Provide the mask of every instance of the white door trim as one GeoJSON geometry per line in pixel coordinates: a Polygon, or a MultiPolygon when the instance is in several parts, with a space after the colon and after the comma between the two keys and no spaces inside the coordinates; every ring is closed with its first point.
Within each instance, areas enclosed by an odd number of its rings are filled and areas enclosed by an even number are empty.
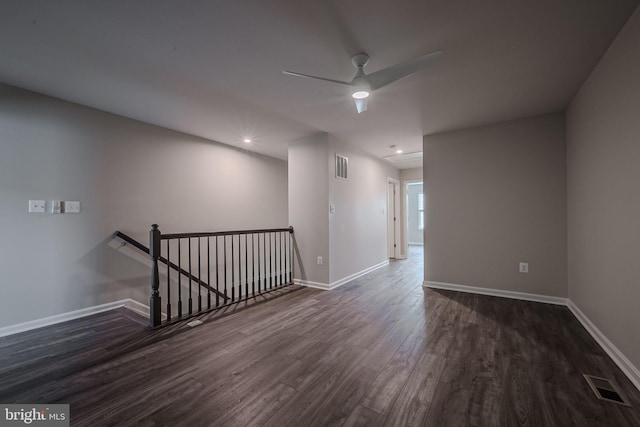
{"type": "Polygon", "coordinates": [[[416,179],[412,180],[404,180],[402,188],[402,196],[401,200],[403,216],[402,225],[402,231],[404,238],[402,242],[402,246],[401,251],[405,258],[408,254],[408,248],[409,244],[408,239],[408,208],[407,204],[408,188],[409,184],[423,183],[424,184],[422,179],[416,179]]]}
{"type": "Polygon", "coordinates": [[[389,176],[387,179],[387,244],[388,258],[392,258],[396,259],[400,258],[401,243],[400,240],[401,233],[400,214],[400,181],[389,176]]]}

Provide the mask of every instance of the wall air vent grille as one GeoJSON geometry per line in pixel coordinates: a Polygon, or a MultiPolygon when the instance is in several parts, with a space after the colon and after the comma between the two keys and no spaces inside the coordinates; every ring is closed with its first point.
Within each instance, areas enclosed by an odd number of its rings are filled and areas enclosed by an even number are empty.
{"type": "Polygon", "coordinates": [[[336,178],[345,179],[345,181],[348,177],[348,159],[347,157],[336,154],[336,163],[335,167],[336,171],[336,178]]]}

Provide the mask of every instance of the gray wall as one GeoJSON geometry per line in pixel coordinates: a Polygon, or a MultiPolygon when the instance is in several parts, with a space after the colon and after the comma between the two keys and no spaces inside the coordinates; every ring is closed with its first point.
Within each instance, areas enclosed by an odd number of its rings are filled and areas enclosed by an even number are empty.
{"type": "Polygon", "coordinates": [[[640,181],[640,54],[640,9],[637,9],[572,102],[567,114],[568,160],[569,280],[569,297],[587,316],[625,355],[636,367],[640,367],[640,312],[637,305],[640,299],[640,181]]]}
{"type": "Polygon", "coordinates": [[[538,117],[424,137],[424,178],[426,203],[425,246],[425,280],[563,297],[567,296],[565,124],[563,113],[538,117]],[[529,274],[518,273],[518,265],[520,261],[529,263],[529,274]]]}
{"type": "Polygon", "coordinates": [[[220,144],[0,84],[0,270],[3,276],[0,291],[0,327],[130,297],[148,303],[148,269],[144,264],[113,247],[111,236],[115,230],[121,230],[143,242],[147,242],[150,223],[157,222],[165,232],[214,230],[287,226],[287,166],[285,162],[239,150],[220,144]],[[77,200],[81,202],[81,214],[27,214],[28,199],[77,200]]]}
{"type": "Polygon", "coordinates": [[[327,159],[329,155],[328,136],[325,132],[315,136],[299,140],[289,145],[288,156],[289,180],[288,184],[289,206],[289,222],[293,226],[297,247],[297,254],[294,272],[297,279],[326,284],[329,283],[330,260],[329,255],[329,169],[327,159]],[[317,265],[317,256],[323,257],[323,265],[317,265]]]}
{"type": "Polygon", "coordinates": [[[400,170],[400,178],[403,182],[408,181],[422,181],[423,179],[423,169],[424,168],[420,167],[419,168],[415,168],[407,169],[400,170]]]}
{"type": "Polygon", "coordinates": [[[408,186],[407,197],[407,213],[406,217],[407,225],[407,236],[408,244],[423,244],[423,229],[419,229],[419,223],[418,200],[419,194],[423,193],[423,184],[412,184],[408,186]]]}
{"type": "Polygon", "coordinates": [[[330,250],[331,262],[330,279],[332,283],[387,260],[387,178],[399,179],[399,171],[387,163],[371,155],[352,145],[339,140],[329,134],[329,202],[335,206],[335,213],[330,215],[330,250]],[[335,179],[335,153],[348,157],[348,180],[335,179]]]}
{"type": "Polygon", "coordinates": [[[324,287],[387,260],[386,241],[386,211],[387,177],[399,178],[398,171],[384,162],[353,146],[337,139],[331,135],[324,133],[296,141],[289,146],[289,220],[294,227],[298,246],[298,262],[295,267],[295,277],[324,287]],[[348,180],[335,178],[335,153],[348,157],[348,180]],[[323,265],[317,265],[317,256],[323,256],[323,265]],[[330,213],[330,205],[335,206],[335,213],[330,213]]]}

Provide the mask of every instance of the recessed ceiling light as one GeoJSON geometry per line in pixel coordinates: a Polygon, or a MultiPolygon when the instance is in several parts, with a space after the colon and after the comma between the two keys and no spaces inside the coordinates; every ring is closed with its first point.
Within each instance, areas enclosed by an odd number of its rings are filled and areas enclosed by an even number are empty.
{"type": "Polygon", "coordinates": [[[399,149],[397,150],[396,151],[397,154],[402,154],[403,152],[403,150],[399,149]]]}
{"type": "Polygon", "coordinates": [[[251,143],[252,141],[251,139],[247,138],[246,138],[242,140],[246,143],[251,143]]]}

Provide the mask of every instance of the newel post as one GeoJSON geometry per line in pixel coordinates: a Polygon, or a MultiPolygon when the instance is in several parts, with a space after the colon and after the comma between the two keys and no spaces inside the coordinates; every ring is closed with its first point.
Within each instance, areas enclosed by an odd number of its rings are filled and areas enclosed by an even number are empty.
{"type": "Polygon", "coordinates": [[[149,246],[149,253],[152,259],[151,286],[150,309],[150,326],[153,328],[161,325],[161,301],[159,289],[159,277],[158,260],[160,256],[161,240],[161,234],[157,224],[153,224],[149,234],[150,243],[149,246]]]}
{"type": "Polygon", "coordinates": [[[295,244],[294,235],[293,237],[294,230],[293,226],[289,226],[290,240],[290,252],[289,254],[290,260],[289,283],[292,284],[294,283],[294,265],[295,261],[294,252],[295,244]]]}

